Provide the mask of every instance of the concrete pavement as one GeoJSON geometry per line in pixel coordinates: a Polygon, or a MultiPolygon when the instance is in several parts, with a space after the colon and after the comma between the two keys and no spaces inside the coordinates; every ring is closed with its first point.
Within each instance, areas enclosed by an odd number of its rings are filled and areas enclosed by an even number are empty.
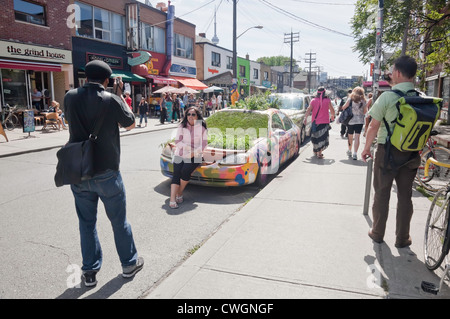
{"type": "MultiPolygon", "coordinates": [[[[371,213],[367,216],[363,215],[367,163],[346,158],[346,141],[340,138],[337,125],[333,124],[330,133],[330,146],[324,153],[326,159],[320,160],[313,157],[310,143],[302,147],[300,156],[281,171],[261,192],[238,211],[213,234],[196,252],[152,289],[146,297],[150,299],[167,298],[203,298],[207,299],[256,298],[284,298],[288,299],[313,298],[377,299],[382,298],[450,298],[450,290],[446,285],[438,297],[421,291],[420,285],[423,280],[438,284],[443,270],[431,272],[426,269],[423,260],[423,234],[430,201],[417,191],[413,192],[415,211],[411,226],[412,244],[410,248],[396,249],[394,245],[396,194],[393,188],[385,243],[377,244],[368,239],[367,232],[371,225],[371,213]]],[[[7,131],[9,143],[0,135],[0,157],[59,147],[68,141],[68,130],[44,132],[39,130],[29,135],[18,129],[7,131]]],[[[122,135],[137,134],[154,130],[175,128],[176,124],[161,124],[153,117],[146,128],[137,128],[129,132],[121,130],[122,135]]]]}
{"type": "MultiPolygon", "coordinates": [[[[68,130],[59,130],[50,129],[42,130],[42,124],[36,127],[35,132],[25,134],[21,128],[17,128],[11,131],[4,130],[10,142],[6,142],[5,136],[0,135],[0,158],[10,156],[49,149],[62,147],[69,140],[69,134],[68,130]]],[[[127,131],[124,129],[120,129],[121,136],[131,135],[145,133],[157,130],[166,129],[172,129],[176,127],[178,123],[170,123],[160,124],[159,118],[153,117],[149,117],[147,127],[137,127],[131,131],[127,131]]],[[[139,119],[137,118],[136,123],[139,124],[139,119]]]]}
{"type": "Polygon", "coordinates": [[[450,290],[446,285],[438,296],[421,291],[421,281],[426,281],[438,284],[443,270],[429,272],[423,262],[423,245],[424,229],[430,201],[415,190],[413,199],[415,210],[411,226],[412,245],[408,248],[395,249],[395,223],[396,191],[393,187],[390,208],[390,215],[384,244],[376,244],[366,235],[372,223],[370,208],[368,217],[363,214],[367,165],[360,160],[355,161],[346,156],[346,140],[340,139],[338,126],[334,123],[330,138],[330,146],[324,153],[326,159],[320,160],[313,157],[311,143],[303,147],[300,156],[288,166],[246,205],[239,210],[190,257],[150,292],[146,298],[183,299],[272,299],[322,298],[345,299],[412,298],[450,298],[450,290]]]}

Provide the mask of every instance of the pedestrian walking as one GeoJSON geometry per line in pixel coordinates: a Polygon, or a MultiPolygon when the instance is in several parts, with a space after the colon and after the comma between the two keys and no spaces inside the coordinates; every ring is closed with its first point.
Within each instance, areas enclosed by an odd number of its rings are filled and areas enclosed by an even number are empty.
{"type": "Polygon", "coordinates": [[[222,103],[222,93],[219,93],[217,97],[217,109],[220,110],[223,108],[222,103]]]}
{"type": "Polygon", "coordinates": [[[330,100],[327,95],[324,87],[319,87],[316,94],[316,97],[312,99],[310,104],[306,111],[305,115],[304,124],[307,125],[307,120],[310,114],[312,114],[312,121],[316,121],[315,122],[317,126],[314,132],[311,132],[311,141],[313,145],[313,151],[315,156],[320,159],[324,158],[323,152],[329,145],[329,141],[330,115],[331,117],[331,121],[334,121],[335,115],[335,111],[330,100]]]}
{"type": "Polygon", "coordinates": [[[162,93],[160,100],[160,123],[163,124],[165,123],[167,116],[166,98],[166,93],[162,93]]]}
{"type": "Polygon", "coordinates": [[[364,94],[364,89],[360,87],[355,87],[346,102],[342,108],[343,111],[349,107],[353,108],[352,109],[353,116],[349,121],[347,126],[348,134],[348,145],[347,156],[353,158],[353,160],[357,160],[357,155],[360,144],[360,134],[361,134],[365,119],[365,115],[367,112],[367,107],[364,94]]]}
{"type": "Polygon", "coordinates": [[[140,117],[139,127],[143,126],[142,125],[143,119],[145,119],[145,127],[147,127],[147,117],[149,110],[149,106],[146,100],[145,101],[145,97],[142,97],[140,102],[138,106],[138,114],[140,117]]]}
{"type": "MultiPolygon", "coordinates": [[[[105,91],[112,73],[111,68],[103,61],[93,60],[84,67],[88,82],[81,88],[70,90],[64,98],[65,113],[69,126],[69,142],[80,142],[88,139],[92,128],[99,117],[103,117],[103,123],[95,141],[95,175],[90,179],[70,186],[74,197],[76,210],[79,220],[79,227],[81,243],[83,278],[86,286],[91,287],[97,284],[96,275],[102,265],[102,252],[96,228],[98,203],[99,199],[103,202],[105,210],[113,229],[116,248],[122,267],[122,276],[129,279],[142,269],[144,262],[143,258],[138,256],[131,228],[126,217],[126,202],[125,189],[119,168],[120,158],[120,142],[119,125],[129,130],[135,127],[135,117],[122,97],[111,95],[109,105],[105,105],[105,91]]],[[[118,92],[122,93],[123,84],[120,80],[118,92]]]]}
{"type": "Polygon", "coordinates": [[[190,107],[186,109],[185,115],[182,121],[178,126],[175,139],[175,145],[176,145],[173,163],[174,169],[171,185],[171,192],[169,206],[173,209],[178,208],[178,205],[183,202],[183,191],[188,184],[192,173],[199,166],[202,161],[202,154],[207,144],[207,125],[203,118],[200,110],[196,107],[190,107]]]}
{"type": "Polygon", "coordinates": [[[212,114],[214,114],[217,109],[217,99],[214,93],[211,98],[212,110],[212,114]]]}
{"type": "Polygon", "coordinates": [[[368,113],[373,103],[373,93],[369,93],[368,95],[367,102],[367,111],[365,119],[364,130],[363,136],[365,137],[367,132],[368,127],[371,119],[370,115],[368,113]]]}
{"type": "Polygon", "coordinates": [[[166,117],[167,123],[170,119],[172,124],[173,122],[172,114],[173,110],[173,101],[171,96],[168,92],[165,96],[165,104],[167,111],[166,117]]]}
{"type": "Polygon", "coordinates": [[[172,119],[171,121],[180,121],[180,101],[177,95],[178,94],[173,94],[173,99],[172,97],[173,102],[172,119]]]}
{"type": "MultiPolygon", "coordinates": [[[[393,147],[386,149],[386,140],[388,133],[383,120],[385,118],[392,131],[398,112],[396,108],[396,104],[400,97],[394,92],[386,91],[375,102],[369,112],[372,119],[367,132],[365,146],[361,156],[364,161],[372,156],[370,147],[377,136],[377,145],[373,169],[374,178],[373,183],[375,194],[372,208],[373,224],[368,234],[371,239],[379,244],[383,242],[389,210],[389,204],[392,185],[395,179],[398,203],[397,204],[396,228],[395,232],[396,236],[395,247],[400,248],[409,246],[412,242],[410,235],[410,223],[413,215],[412,188],[415,176],[420,163],[420,157],[418,152],[402,152],[393,147]],[[390,151],[397,168],[393,168],[389,163],[385,163],[385,153],[390,151]]],[[[414,81],[417,70],[417,64],[414,58],[407,56],[402,56],[394,61],[392,72],[393,90],[399,90],[405,93],[414,89],[414,81]]]]}
{"type": "Polygon", "coordinates": [[[129,107],[131,111],[133,111],[132,102],[132,98],[130,96],[130,92],[126,91],[125,92],[125,99],[126,103],[129,107]]]}
{"type": "MultiPolygon", "coordinates": [[[[340,106],[339,104],[337,115],[339,115],[341,111],[342,113],[342,108],[345,104],[347,101],[349,97],[352,92],[351,88],[350,90],[347,91],[347,96],[341,99],[340,106]]],[[[340,134],[341,138],[347,138],[348,136],[347,131],[347,127],[345,124],[341,124],[340,134]]]]}

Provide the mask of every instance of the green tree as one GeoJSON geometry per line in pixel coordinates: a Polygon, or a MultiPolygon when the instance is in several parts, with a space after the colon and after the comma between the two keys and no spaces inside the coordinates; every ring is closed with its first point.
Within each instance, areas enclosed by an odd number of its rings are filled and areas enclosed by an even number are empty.
{"type": "MultiPolygon", "coordinates": [[[[257,59],[257,62],[261,63],[261,62],[269,66],[283,66],[287,64],[290,64],[290,57],[282,56],[273,56],[269,57],[261,57],[257,59]]],[[[297,65],[296,61],[294,61],[294,66],[297,65]]]]}
{"type": "MultiPolygon", "coordinates": [[[[418,61],[420,66],[419,75],[423,82],[426,71],[432,69],[439,64],[443,64],[446,71],[450,73],[450,1],[446,0],[384,0],[384,19],[382,45],[383,53],[394,53],[385,64],[389,64],[394,59],[402,54],[414,56],[418,61]]],[[[372,62],[375,54],[376,36],[376,25],[378,9],[378,0],[358,0],[355,6],[355,13],[351,21],[352,31],[356,41],[354,51],[359,53],[360,60],[364,63],[372,62]]]]}

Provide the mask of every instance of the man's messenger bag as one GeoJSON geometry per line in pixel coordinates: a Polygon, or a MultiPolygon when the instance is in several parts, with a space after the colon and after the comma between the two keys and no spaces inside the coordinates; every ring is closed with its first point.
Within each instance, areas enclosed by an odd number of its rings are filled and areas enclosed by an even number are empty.
{"type": "MultiPolygon", "coordinates": [[[[60,187],[64,185],[78,184],[93,177],[95,172],[94,167],[94,150],[98,133],[103,123],[107,108],[104,104],[101,115],[101,118],[97,118],[94,129],[87,140],[79,142],[68,143],[61,148],[57,153],[58,162],[56,169],[56,173],[54,178],[56,187],[60,187]]],[[[110,93],[104,92],[102,97],[105,105],[109,105],[111,97],[110,93]]]]}

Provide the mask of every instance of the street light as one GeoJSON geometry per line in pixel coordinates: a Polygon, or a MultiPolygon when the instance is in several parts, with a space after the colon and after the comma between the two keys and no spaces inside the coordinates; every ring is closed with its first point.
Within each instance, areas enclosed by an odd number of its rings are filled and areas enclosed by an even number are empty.
{"type": "Polygon", "coordinates": [[[258,29],[262,29],[264,27],[260,25],[257,26],[253,26],[247,29],[238,36],[235,38],[237,39],[249,30],[254,28],[258,29]]]}

